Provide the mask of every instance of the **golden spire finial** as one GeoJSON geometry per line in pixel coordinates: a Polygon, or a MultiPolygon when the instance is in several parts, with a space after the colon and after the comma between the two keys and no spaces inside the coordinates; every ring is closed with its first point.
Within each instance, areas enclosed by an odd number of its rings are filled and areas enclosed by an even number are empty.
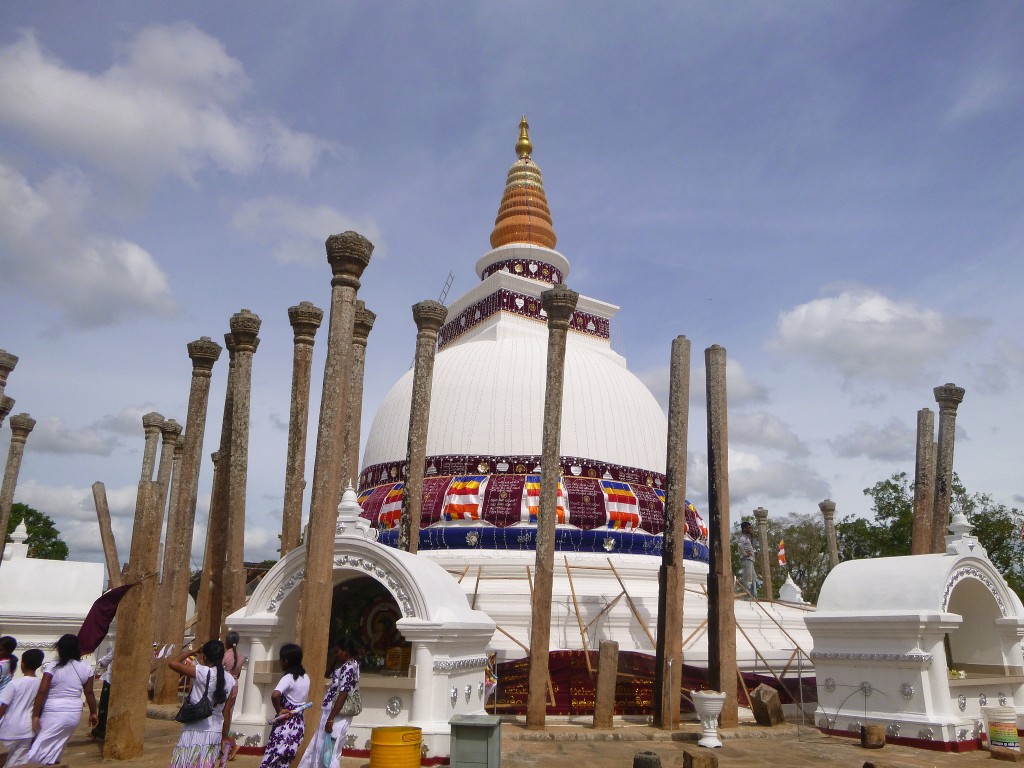
{"type": "Polygon", "coordinates": [[[492,248],[514,243],[531,244],[553,249],[557,241],[544,189],[540,170],[530,156],[533,148],[528,132],[529,127],[524,114],[521,120],[516,150],[519,159],[509,169],[505,189],[490,239],[492,248]]]}
{"type": "Polygon", "coordinates": [[[519,137],[516,144],[516,152],[519,158],[529,157],[532,152],[532,144],[528,132],[529,126],[524,114],[520,123],[520,130],[519,137]]]}

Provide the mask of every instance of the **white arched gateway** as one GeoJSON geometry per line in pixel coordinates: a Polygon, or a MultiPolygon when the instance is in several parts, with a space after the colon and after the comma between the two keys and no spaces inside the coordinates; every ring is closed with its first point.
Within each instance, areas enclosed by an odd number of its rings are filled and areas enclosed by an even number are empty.
{"type": "Polygon", "coordinates": [[[1011,706],[1024,715],[1024,659],[1021,641],[1024,636],[1024,606],[990,561],[964,516],[957,515],[946,538],[947,553],[850,561],[841,564],[829,574],[821,590],[817,612],[805,618],[814,640],[813,658],[817,677],[819,727],[830,732],[858,736],[861,725],[885,725],[888,740],[950,751],[977,749],[983,706],[1011,706]]]}
{"type": "MultiPolygon", "coordinates": [[[[496,626],[485,613],[471,609],[458,582],[432,561],[377,543],[377,532],[361,515],[354,491],[349,487],[340,506],[334,549],[334,600],[323,609],[332,613],[331,633],[359,635],[370,649],[363,668],[360,686],[364,708],[349,733],[347,747],[358,754],[368,749],[372,727],[409,725],[422,728],[426,762],[449,755],[449,720],[453,715],[483,713],[486,696],[485,686],[486,648],[496,626]]],[[[300,547],[281,559],[265,576],[246,606],[226,619],[228,627],[241,633],[240,651],[250,658],[242,676],[233,729],[250,739],[265,743],[268,719],[273,715],[269,697],[280,676],[276,660],[282,644],[296,641],[296,619],[301,584],[305,571],[305,547],[300,547]]]]}

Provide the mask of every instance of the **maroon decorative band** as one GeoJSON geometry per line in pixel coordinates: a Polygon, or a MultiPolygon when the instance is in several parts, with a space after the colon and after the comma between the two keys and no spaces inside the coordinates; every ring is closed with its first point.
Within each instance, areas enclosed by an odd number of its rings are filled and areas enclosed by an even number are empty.
{"type": "Polygon", "coordinates": [[[554,266],[541,261],[522,259],[510,259],[497,262],[487,267],[482,274],[482,280],[498,272],[504,271],[524,277],[548,283],[562,283],[564,278],[561,272],[554,266]]]}

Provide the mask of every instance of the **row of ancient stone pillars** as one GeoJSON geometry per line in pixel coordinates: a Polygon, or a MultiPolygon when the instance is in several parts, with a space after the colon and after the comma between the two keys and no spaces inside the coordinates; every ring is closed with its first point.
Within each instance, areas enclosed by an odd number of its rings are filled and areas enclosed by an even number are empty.
{"type": "MultiPolygon", "coordinates": [[[[25,412],[11,417],[9,422],[12,436],[0,492],[0,563],[2,561],[12,506],[26,442],[36,423],[34,419],[25,412]]],[[[11,411],[15,403],[14,399],[5,394],[8,377],[15,368],[19,358],[5,350],[0,349],[0,426],[11,411]]]]}

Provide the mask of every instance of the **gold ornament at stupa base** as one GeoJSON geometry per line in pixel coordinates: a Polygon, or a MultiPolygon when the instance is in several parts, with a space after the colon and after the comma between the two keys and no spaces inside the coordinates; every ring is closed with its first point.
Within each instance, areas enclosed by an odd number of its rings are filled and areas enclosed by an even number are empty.
{"type": "Polygon", "coordinates": [[[533,146],[528,133],[528,124],[524,115],[521,120],[519,135],[516,145],[516,151],[519,158],[509,169],[505,189],[490,239],[491,247],[495,248],[514,243],[531,244],[553,249],[557,242],[540,170],[531,158],[533,146]]]}

